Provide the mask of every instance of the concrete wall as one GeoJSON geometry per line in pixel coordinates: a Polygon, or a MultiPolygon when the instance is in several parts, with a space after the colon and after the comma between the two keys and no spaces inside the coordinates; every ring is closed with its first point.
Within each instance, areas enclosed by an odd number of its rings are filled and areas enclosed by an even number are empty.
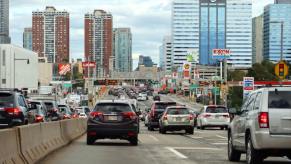
{"type": "Polygon", "coordinates": [[[0,87],[3,88],[22,88],[37,89],[38,85],[38,57],[36,53],[32,51],[13,45],[9,44],[0,44],[0,87]]]}
{"type": "Polygon", "coordinates": [[[39,81],[41,85],[49,85],[52,80],[53,76],[53,64],[51,63],[38,63],[38,81],[39,81]]]}

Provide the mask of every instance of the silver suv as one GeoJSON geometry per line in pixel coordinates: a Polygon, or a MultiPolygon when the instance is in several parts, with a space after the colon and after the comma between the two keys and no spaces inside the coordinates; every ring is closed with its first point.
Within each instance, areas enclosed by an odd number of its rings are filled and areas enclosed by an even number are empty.
{"type": "Polygon", "coordinates": [[[231,111],[229,112],[235,114],[228,131],[228,157],[230,161],[239,161],[242,153],[246,153],[246,160],[248,164],[256,164],[260,163],[269,156],[287,156],[290,160],[291,156],[291,88],[285,87],[277,87],[275,88],[264,88],[252,92],[244,102],[240,111],[236,112],[231,111]]]}

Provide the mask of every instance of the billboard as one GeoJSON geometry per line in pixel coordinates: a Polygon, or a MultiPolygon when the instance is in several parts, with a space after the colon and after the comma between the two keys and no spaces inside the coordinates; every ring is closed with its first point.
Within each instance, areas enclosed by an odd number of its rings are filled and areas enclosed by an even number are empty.
{"type": "Polygon", "coordinates": [[[244,77],[243,84],[243,90],[244,98],[248,96],[254,89],[254,77],[244,77]]]}
{"type": "Polygon", "coordinates": [[[87,67],[91,68],[95,68],[96,66],[96,62],[92,62],[86,61],[87,62],[82,62],[82,67],[85,68],[89,68],[87,67]]]}
{"type": "Polygon", "coordinates": [[[69,64],[58,64],[58,69],[59,75],[66,75],[70,70],[71,72],[71,65],[69,64]]]}
{"type": "Polygon", "coordinates": [[[228,49],[213,49],[212,51],[212,55],[213,59],[221,59],[221,60],[225,59],[230,58],[231,51],[228,49]]]}

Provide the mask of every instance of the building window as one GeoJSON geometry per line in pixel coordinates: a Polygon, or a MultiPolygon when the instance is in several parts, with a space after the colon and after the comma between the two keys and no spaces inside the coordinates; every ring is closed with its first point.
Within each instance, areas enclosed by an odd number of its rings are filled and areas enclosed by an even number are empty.
{"type": "Polygon", "coordinates": [[[2,57],[2,66],[5,66],[6,64],[6,52],[7,51],[3,50],[2,57]]]}
{"type": "Polygon", "coordinates": [[[6,79],[2,79],[2,84],[6,84],[6,79]]]}

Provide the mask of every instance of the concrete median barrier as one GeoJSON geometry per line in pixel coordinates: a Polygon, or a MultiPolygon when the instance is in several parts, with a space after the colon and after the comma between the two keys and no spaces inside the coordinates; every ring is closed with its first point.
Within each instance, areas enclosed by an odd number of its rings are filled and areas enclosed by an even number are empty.
{"type": "Polygon", "coordinates": [[[21,153],[20,148],[20,143],[18,129],[16,128],[12,128],[14,129],[10,129],[0,130],[0,147],[1,145],[0,152],[0,164],[25,164],[27,163],[24,157],[21,153]]]}
{"type": "Polygon", "coordinates": [[[61,133],[60,122],[50,122],[48,123],[41,123],[41,129],[42,139],[42,143],[46,151],[46,154],[50,153],[50,152],[55,150],[65,145],[66,143],[63,139],[61,133]]]}
{"type": "Polygon", "coordinates": [[[83,128],[82,130],[79,125],[79,121],[80,122],[82,121],[79,119],[69,119],[71,120],[66,120],[60,121],[61,125],[61,130],[63,138],[63,140],[67,143],[75,139],[80,136],[85,132],[83,128]]]}
{"type": "Polygon", "coordinates": [[[45,156],[47,152],[47,148],[42,144],[42,137],[41,128],[41,124],[31,124],[33,125],[20,126],[19,129],[20,137],[21,151],[25,158],[28,162],[29,164],[36,163],[37,161],[45,156]]]}

